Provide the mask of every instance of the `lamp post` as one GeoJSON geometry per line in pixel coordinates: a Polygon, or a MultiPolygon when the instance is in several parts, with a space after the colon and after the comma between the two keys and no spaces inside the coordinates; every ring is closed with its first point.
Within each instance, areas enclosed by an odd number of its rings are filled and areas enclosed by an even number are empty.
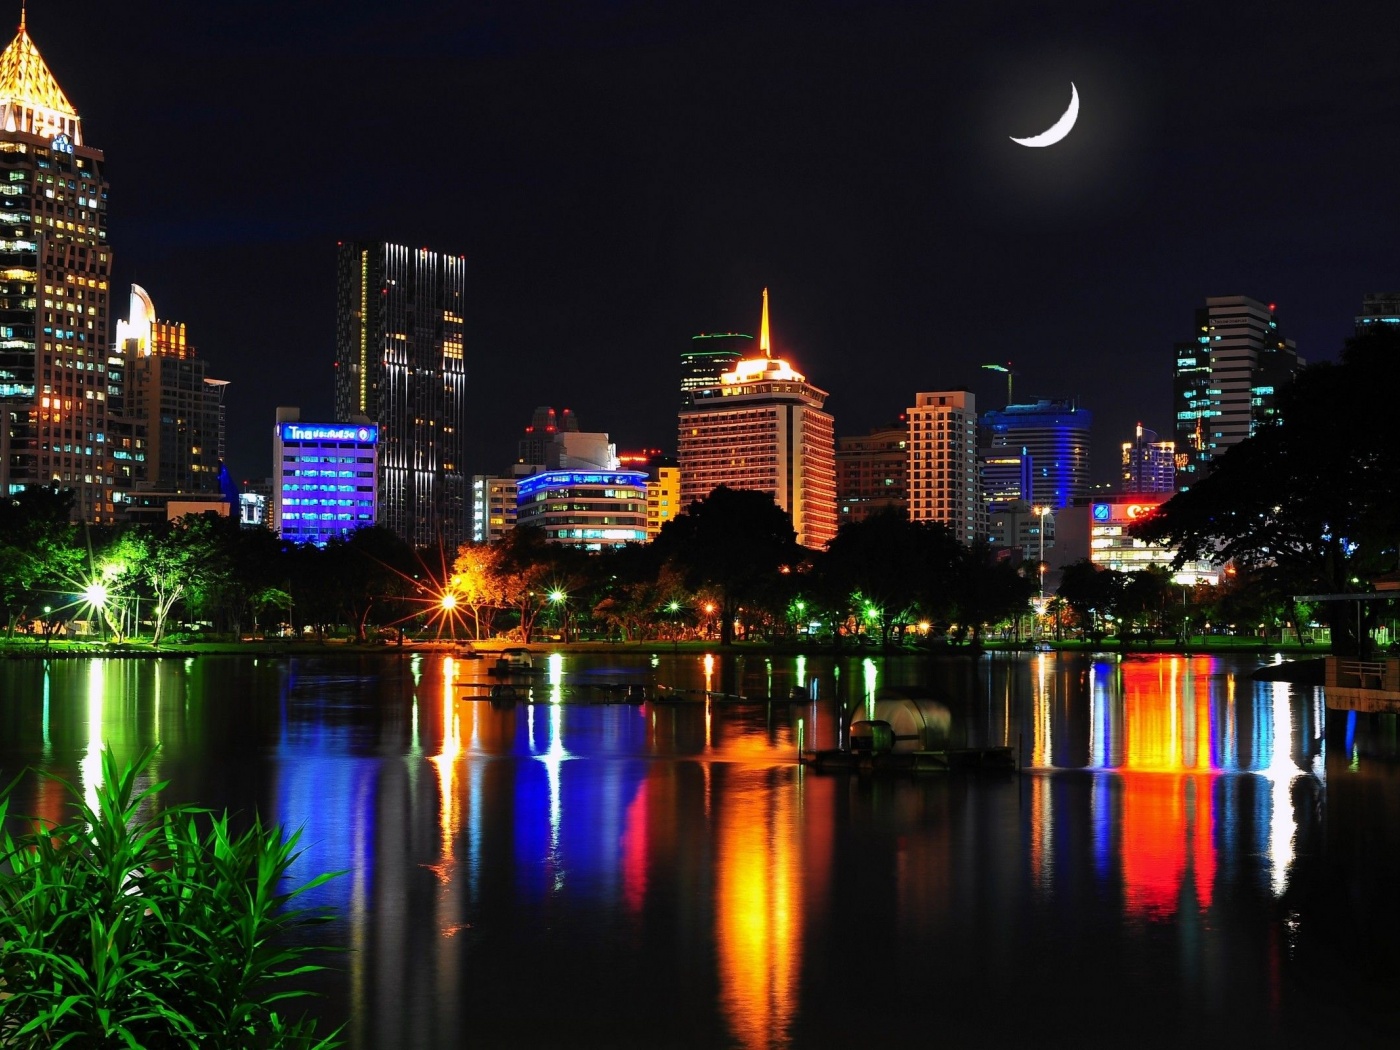
{"type": "Polygon", "coordinates": [[[1045,605],[1044,583],[1046,566],[1044,561],[1045,549],[1045,519],[1050,510],[1048,506],[1038,506],[1033,509],[1039,520],[1039,530],[1038,582],[1039,596],[1037,606],[1036,633],[1038,639],[1040,631],[1040,618],[1044,615],[1045,605]]]}
{"type": "Polygon", "coordinates": [[[561,588],[555,588],[549,594],[549,599],[556,611],[556,618],[560,624],[561,642],[567,645],[568,641],[567,604],[567,595],[561,588]]]}
{"type": "Polygon", "coordinates": [[[1007,384],[1007,407],[1012,403],[1012,384],[1014,373],[1011,367],[1011,362],[1007,362],[1005,365],[997,364],[985,364],[981,366],[983,369],[1006,374],[1007,384]]]}

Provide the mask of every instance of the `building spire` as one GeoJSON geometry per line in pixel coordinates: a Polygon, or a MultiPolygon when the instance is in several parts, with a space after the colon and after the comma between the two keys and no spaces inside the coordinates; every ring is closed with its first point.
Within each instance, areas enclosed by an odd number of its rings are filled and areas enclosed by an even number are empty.
{"type": "Polygon", "coordinates": [[[19,24],[18,32],[23,35],[26,31],[26,12],[27,0],[21,0],[21,16],[19,24]]]}
{"type": "Polygon", "coordinates": [[[768,290],[765,286],[763,291],[760,333],[760,350],[765,358],[772,358],[769,321],[768,290]]]}

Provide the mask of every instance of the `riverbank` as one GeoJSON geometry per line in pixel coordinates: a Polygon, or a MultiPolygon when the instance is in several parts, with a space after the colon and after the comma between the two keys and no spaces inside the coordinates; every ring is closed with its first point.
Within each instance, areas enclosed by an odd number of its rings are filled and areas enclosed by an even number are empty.
{"type": "MultiPolygon", "coordinates": [[[[0,639],[0,658],[45,659],[104,657],[139,658],[183,658],[205,655],[274,656],[429,654],[448,655],[468,648],[487,655],[521,644],[501,639],[481,640],[407,639],[401,644],[390,642],[359,643],[342,637],[317,640],[276,638],[235,641],[166,641],[156,648],[141,640],[107,643],[94,640],[52,640],[47,644],[35,638],[0,639]]],[[[859,656],[919,655],[942,656],[972,656],[984,652],[1028,652],[1115,653],[1121,655],[1255,655],[1271,664],[1280,655],[1286,662],[1321,666],[1317,645],[1263,643],[1257,638],[1206,636],[1187,640],[1135,641],[1125,648],[1116,638],[1095,643],[1081,640],[1039,641],[985,640],[979,650],[965,644],[868,645],[845,642],[839,647],[807,640],[735,641],[727,651],[740,654],[809,654],[859,656]]],[[[699,655],[722,651],[714,640],[650,641],[536,641],[525,647],[533,652],[620,653],[688,652],[699,655]]]]}

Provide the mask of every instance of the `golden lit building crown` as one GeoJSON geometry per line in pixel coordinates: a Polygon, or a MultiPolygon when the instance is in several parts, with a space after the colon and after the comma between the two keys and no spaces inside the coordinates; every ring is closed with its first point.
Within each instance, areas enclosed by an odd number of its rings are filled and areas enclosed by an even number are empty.
{"type": "Polygon", "coordinates": [[[80,119],[27,32],[22,15],[17,35],[0,55],[0,110],[3,114],[3,130],[10,132],[20,131],[48,138],[64,133],[76,144],[81,144],[80,119]]]}

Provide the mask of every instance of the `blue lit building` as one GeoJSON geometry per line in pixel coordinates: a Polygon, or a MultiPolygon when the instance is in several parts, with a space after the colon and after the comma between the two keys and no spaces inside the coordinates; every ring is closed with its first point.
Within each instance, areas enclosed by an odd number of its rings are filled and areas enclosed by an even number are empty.
{"type": "Polygon", "coordinates": [[[1088,497],[1090,490],[1089,448],[1092,414],[1072,400],[1041,400],[1031,404],[1007,405],[1005,410],[984,412],[980,420],[987,436],[983,454],[984,462],[999,451],[1020,456],[1021,463],[1011,464],[1012,455],[1006,455],[1008,474],[1028,471],[1031,491],[1020,496],[1035,506],[1045,506],[1057,511],[1069,506],[1076,498],[1088,497]]]}
{"type": "Polygon", "coordinates": [[[543,529],[547,542],[593,550],[647,541],[647,473],[642,471],[571,470],[550,470],[524,478],[518,482],[516,528],[531,527],[543,529]]]}
{"type": "Polygon", "coordinates": [[[353,529],[377,524],[377,425],[366,423],[313,423],[300,421],[296,409],[280,408],[274,436],[273,526],[286,541],[323,545],[333,537],[344,536],[353,529]]]}

